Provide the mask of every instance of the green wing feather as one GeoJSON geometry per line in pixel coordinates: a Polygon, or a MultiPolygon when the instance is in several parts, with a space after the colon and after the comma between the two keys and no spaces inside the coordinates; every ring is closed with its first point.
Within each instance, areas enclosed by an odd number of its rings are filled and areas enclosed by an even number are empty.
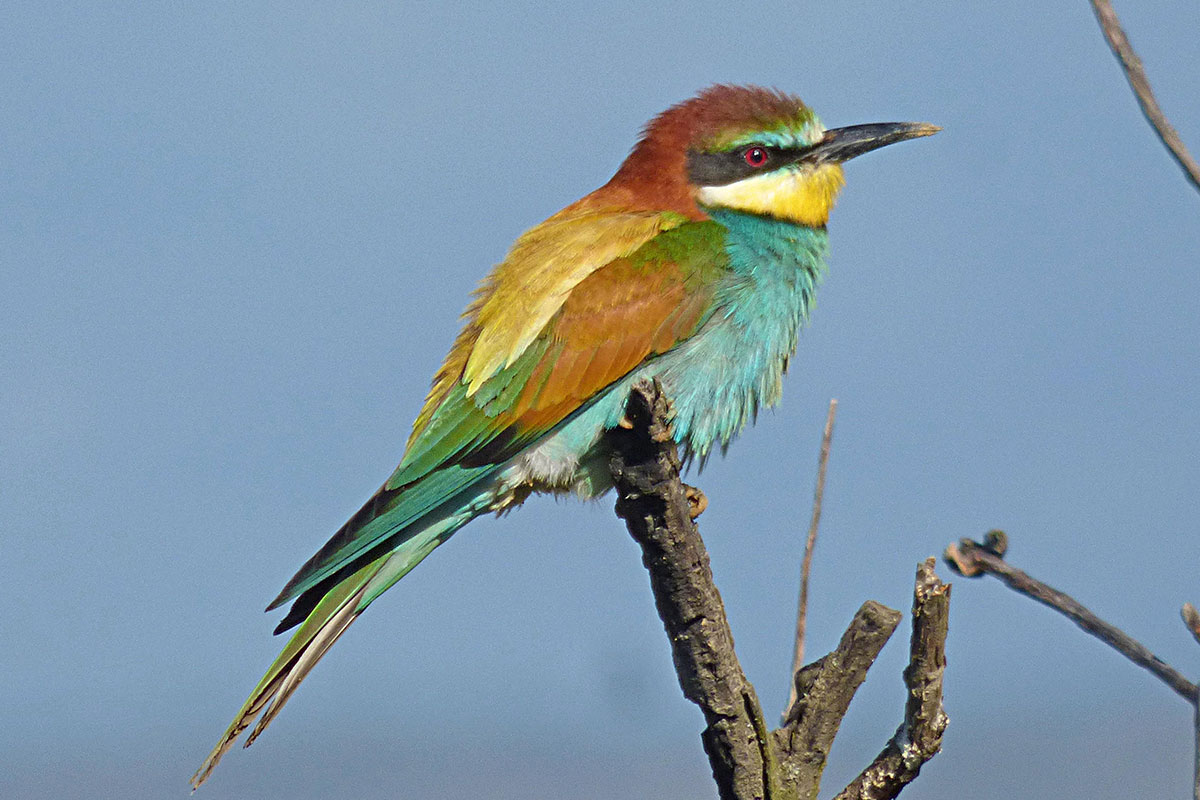
{"type": "Polygon", "coordinates": [[[500,464],[554,428],[647,358],[662,353],[693,333],[711,306],[712,292],[727,265],[722,228],[714,222],[694,222],[663,231],[628,257],[616,259],[596,270],[576,286],[544,328],[512,364],[493,375],[472,394],[461,376],[445,393],[409,445],[401,463],[375,497],[296,574],[270,607],[278,607],[393,542],[407,526],[474,482],[488,476],[500,464]]]}

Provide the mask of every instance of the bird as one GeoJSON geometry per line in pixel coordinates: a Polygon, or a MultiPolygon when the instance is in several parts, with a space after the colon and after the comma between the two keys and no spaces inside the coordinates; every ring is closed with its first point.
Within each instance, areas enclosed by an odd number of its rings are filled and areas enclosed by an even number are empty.
{"type": "Polygon", "coordinates": [[[635,383],[656,379],[672,403],[672,434],[687,459],[703,460],[726,447],[758,412],[780,400],[782,380],[826,269],[827,219],[844,182],[843,163],[882,146],[935,133],[941,128],[925,123],[876,123],[828,129],[796,95],[762,87],[718,84],[666,109],[651,120],[610,181],[523,233],[478,287],[463,315],[464,322],[417,416],[400,463],[379,489],[294,575],[266,610],[292,603],[274,633],[296,630],[190,782],[197,789],[248,726],[247,747],[267,728],[311,669],[368,606],[467,523],[481,515],[509,511],[532,494],[571,494],[593,499],[611,488],[604,432],[623,423],[625,403],[635,383]]]}

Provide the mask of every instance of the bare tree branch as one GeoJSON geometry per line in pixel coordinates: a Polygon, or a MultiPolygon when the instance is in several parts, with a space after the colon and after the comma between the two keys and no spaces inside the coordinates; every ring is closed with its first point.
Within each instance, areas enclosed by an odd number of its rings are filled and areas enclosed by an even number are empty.
{"type": "Polygon", "coordinates": [[[1111,49],[1118,59],[1144,115],[1160,140],[1184,171],[1189,180],[1196,189],[1200,191],[1200,166],[1189,152],[1175,129],[1166,118],[1153,93],[1141,61],[1128,39],[1109,0],[1090,0],[1094,12],[1111,49]]]}
{"type": "Polygon", "coordinates": [[[948,565],[966,577],[974,577],[985,572],[994,575],[1014,590],[1065,615],[1084,630],[1112,647],[1129,659],[1152,673],[1185,699],[1195,705],[1198,697],[1197,686],[1119,628],[1103,620],[1069,596],[1054,589],[1006,563],[1003,558],[1007,545],[1007,537],[1000,531],[991,531],[987,536],[983,545],[966,538],[946,548],[944,557],[948,565]]]}
{"type": "Polygon", "coordinates": [[[794,673],[794,684],[797,700],[789,707],[783,728],[773,733],[785,784],[798,786],[798,797],[816,797],[829,752],[842,720],[855,693],[866,677],[868,670],[900,622],[902,613],[869,600],[859,610],[834,651],[794,673]]]}
{"type": "Polygon", "coordinates": [[[713,582],[707,553],[692,517],[686,491],[679,479],[680,460],[667,424],[667,402],[659,387],[641,384],[632,392],[625,414],[631,426],[610,432],[613,454],[609,465],[618,491],[616,510],[641,548],[658,610],[671,643],[674,662],[684,695],[702,710],[707,726],[701,737],[722,799],[747,800],[779,795],[771,767],[773,756],[758,700],[734,653],[733,640],[720,596],[713,582]]]}
{"type": "Polygon", "coordinates": [[[836,800],[885,800],[896,797],[904,787],[917,776],[923,764],[939,752],[943,734],[948,722],[942,703],[944,674],[946,663],[944,646],[948,630],[950,585],[942,583],[934,572],[935,560],[931,557],[919,566],[914,594],[910,663],[903,674],[908,691],[904,721],[883,750],[869,766],[837,796],[836,800]]]}
{"type": "MultiPolygon", "coordinates": [[[[797,614],[792,670],[793,677],[799,672],[804,663],[804,657],[808,596],[812,558],[820,522],[826,474],[838,401],[831,398],[822,440],[818,466],[818,472],[811,518],[802,561],[800,589],[797,614]]],[[[797,700],[797,685],[793,679],[782,719],[786,723],[789,712],[797,700]]]]}
{"type": "MultiPolygon", "coordinates": [[[[722,800],[815,800],[828,753],[852,697],[900,619],[900,613],[873,602],[864,603],[834,651],[796,673],[797,696],[782,729],[769,733],[754,691],[739,665],[720,596],[713,583],[707,555],[694,520],[700,508],[689,500],[690,489],[679,480],[680,460],[668,425],[669,407],[659,385],[642,383],[634,387],[626,409],[626,421],[610,434],[610,470],[618,496],[616,509],[642,551],[658,610],[669,638],[678,679],[685,696],[700,707],[707,723],[702,739],[722,800]]],[[[872,768],[869,786],[886,785],[888,793],[852,795],[856,797],[891,797],[916,776],[919,765],[937,752],[946,719],[940,705],[948,589],[932,574],[932,558],[920,568],[915,592],[912,658],[904,676],[910,691],[904,724],[872,768]]]]}

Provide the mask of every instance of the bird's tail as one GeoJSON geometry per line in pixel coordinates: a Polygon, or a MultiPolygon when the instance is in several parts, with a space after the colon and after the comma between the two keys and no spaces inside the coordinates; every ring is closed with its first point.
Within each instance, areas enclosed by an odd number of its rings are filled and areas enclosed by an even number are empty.
{"type": "Polygon", "coordinates": [[[317,662],[349,626],[375,598],[406,574],[468,520],[461,517],[442,521],[416,533],[394,550],[370,562],[331,589],[311,611],[255,688],[217,745],[191,779],[193,791],[205,782],[222,757],[233,745],[241,733],[259,717],[243,746],[248,747],[267,727],[317,662]]]}

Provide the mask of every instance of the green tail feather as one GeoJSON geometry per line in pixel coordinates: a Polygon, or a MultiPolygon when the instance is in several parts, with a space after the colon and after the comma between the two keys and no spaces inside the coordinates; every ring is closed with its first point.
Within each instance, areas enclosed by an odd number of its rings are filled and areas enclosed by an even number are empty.
{"type": "Polygon", "coordinates": [[[329,648],[373,600],[410,571],[466,521],[446,520],[414,535],[394,551],[374,560],[337,585],[325,595],[297,630],[250,695],[217,745],[191,779],[193,791],[205,782],[222,757],[233,745],[241,733],[262,713],[255,727],[245,742],[246,748],[262,733],[279,712],[303,679],[329,648]]]}
{"type": "MultiPolygon", "coordinates": [[[[496,464],[469,467],[452,465],[426,475],[416,484],[391,488],[385,485],[297,572],[266,610],[272,610],[310,590],[357,559],[368,557],[372,548],[389,546],[388,542],[407,538],[412,530],[418,530],[422,520],[439,513],[448,516],[456,516],[468,506],[476,506],[486,495],[487,491],[477,488],[499,469],[496,464]]],[[[479,512],[474,510],[459,526],[479,512]]]]}

